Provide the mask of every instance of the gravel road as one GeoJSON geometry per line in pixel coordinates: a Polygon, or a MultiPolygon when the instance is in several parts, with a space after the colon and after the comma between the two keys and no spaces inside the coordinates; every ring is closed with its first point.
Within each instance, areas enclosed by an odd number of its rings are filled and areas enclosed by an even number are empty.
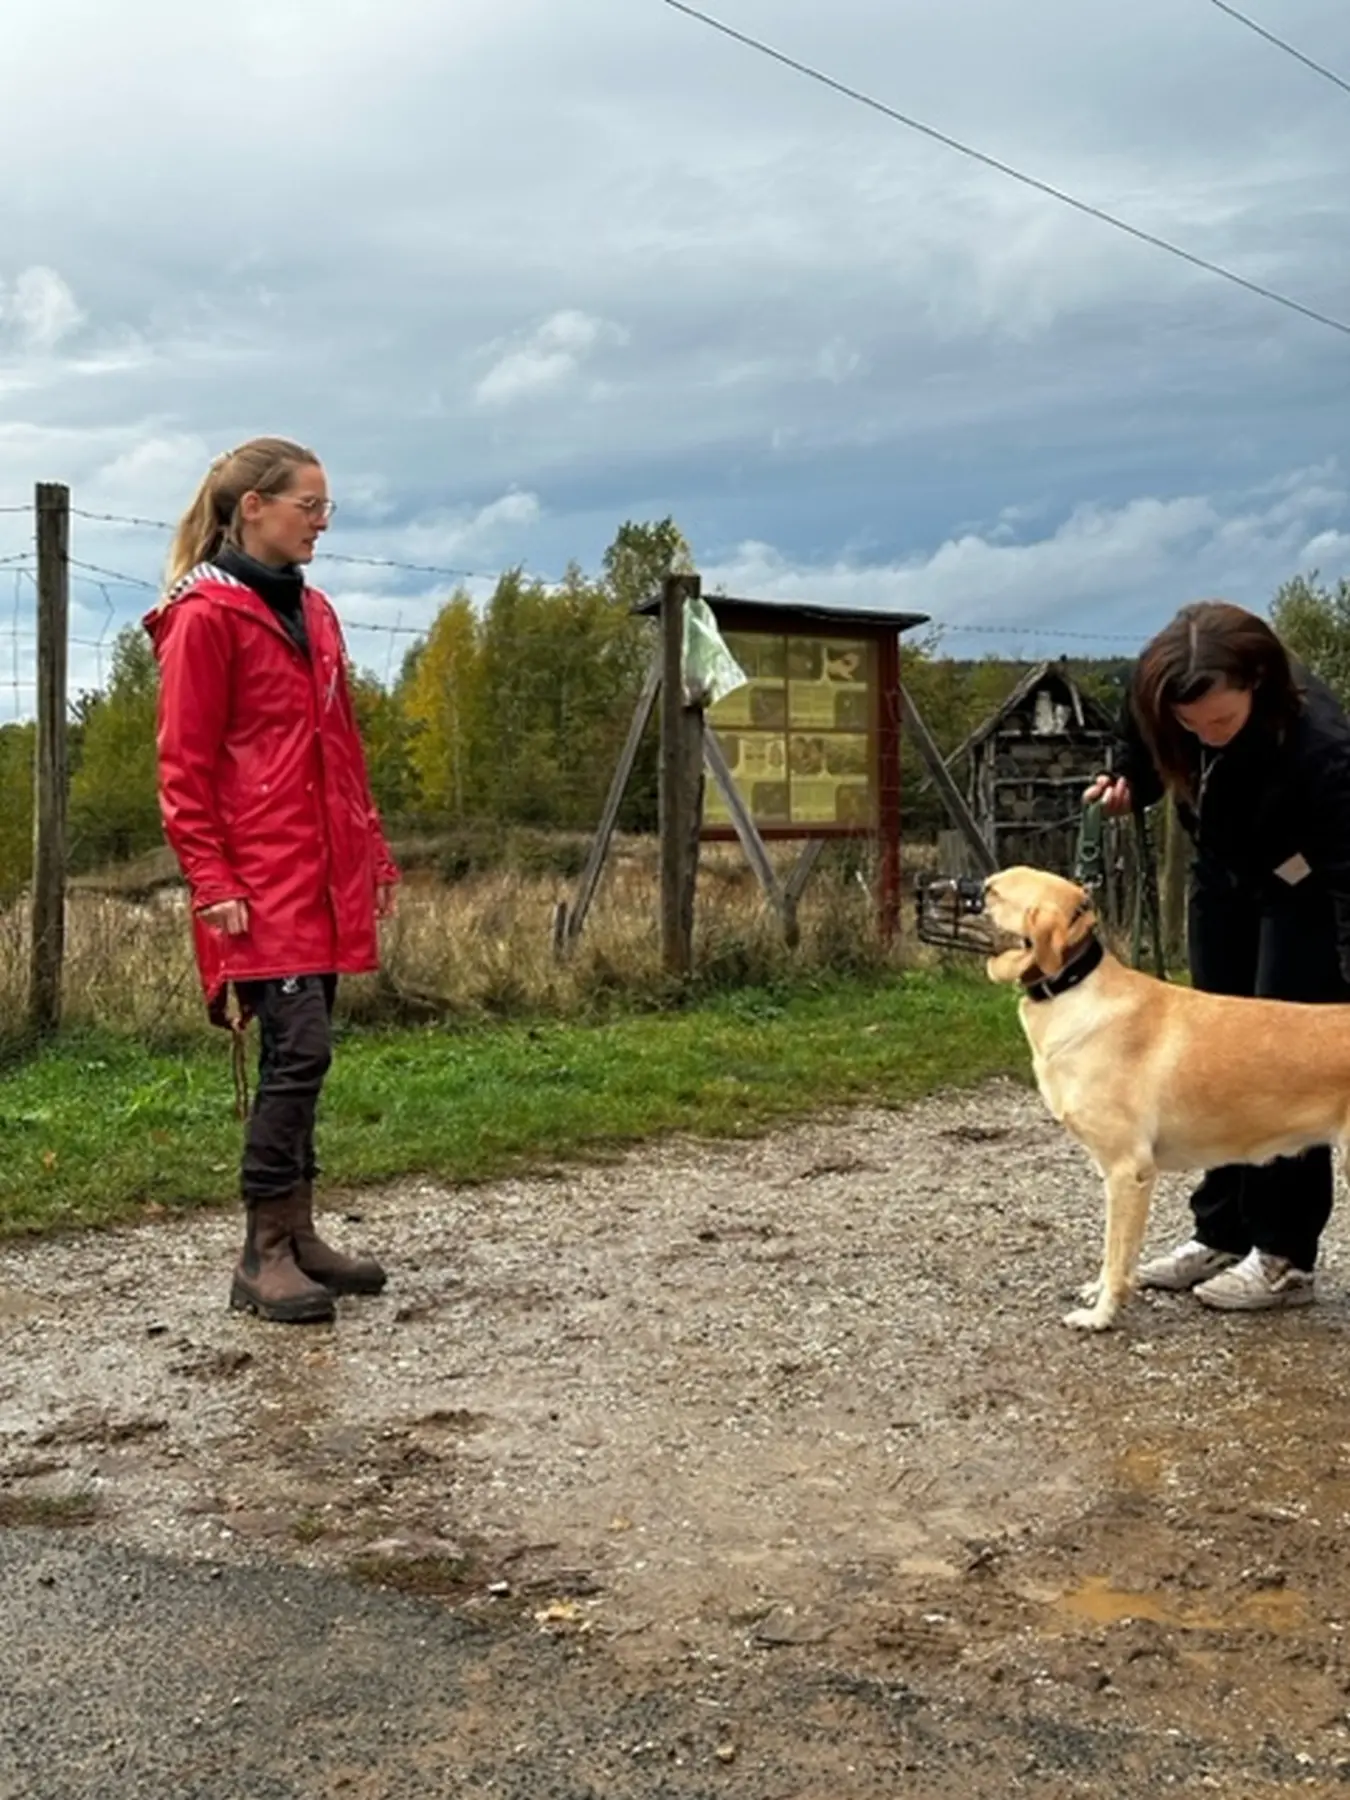
{"type": "MultiPolygon", "coordinates": [[[[1084,1339],[1059,1321],[1098,1255],[1102,1210],[1095,1175],[1027,1089],[1001,1082],[899,1111],[854,1110],[734,1143],[669,1139],[614,1161],[471,1189],[408,1183],[332,1201],[333,1236],[376,1248],[392,1271],[383,1297],[343,1302],[336,1326],[287,1331],[229,1314],[223,1304],[239,1221],[224,1215],[3,1247],[0,1264],[0,1798],[444,1795],[873,1800],[873,1796],[1154,1795],[1166,1787],[1242,1796],[1342,1793],[1350,1779],[1345,1542],[1350,1506],[1345,1210],[1332,1221],[1318,1307],[1262,1319],[1207,1315],[1187,1297],[1140,1299],[1113,1335],[1084,1339]]],[[[1153,1242],[1185,1226],[1184,1185],[1170,1183],[1157,1206],[1153,1242]]]]}

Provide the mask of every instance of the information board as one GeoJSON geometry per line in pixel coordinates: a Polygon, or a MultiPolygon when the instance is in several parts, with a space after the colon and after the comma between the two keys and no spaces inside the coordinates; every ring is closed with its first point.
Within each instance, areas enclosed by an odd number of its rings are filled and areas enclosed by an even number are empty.
{"type": "MultiPolygon", "coordinates": [[[[876,717],[876,645],[874,640],[727,630],[724,642],[748,677],[747,683],[709,709],[707,719],[717,736],[738,791],[757,826],[814,830],[876,828],[874,725],[876,717]]],[[[730,813],[716,785],[709,781],[705,793],[705,822],[716,827],[730,824],[730,813]]]]}

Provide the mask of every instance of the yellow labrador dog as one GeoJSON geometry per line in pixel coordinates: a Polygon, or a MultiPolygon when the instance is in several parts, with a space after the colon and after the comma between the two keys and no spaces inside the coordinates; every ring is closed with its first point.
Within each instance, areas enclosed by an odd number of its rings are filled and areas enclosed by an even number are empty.
{"type": "Polygon", "coordinates": [[[1011,867],[989,877],[983,888],[983,917],[996,934],[986,966],[990,980],[1023,987],[1019,1016],[1031,1048],[1038,1088],[1051,1113],[1091,1152],[1107,1189],[1104,1252],[1100,1278],[1083,1290],[1086,1305],[1066,1315],[1066,1324],[1091,1331],[1109,1328],[1132,1290],[1157,1172],[1270,1161],[1318,1145],[1350,1142],[1350,1007],[1219,996],[1168,983],[1125,967],[1101,945],[1088,893],[1062,877],[1027,867],[1011,867]]]}

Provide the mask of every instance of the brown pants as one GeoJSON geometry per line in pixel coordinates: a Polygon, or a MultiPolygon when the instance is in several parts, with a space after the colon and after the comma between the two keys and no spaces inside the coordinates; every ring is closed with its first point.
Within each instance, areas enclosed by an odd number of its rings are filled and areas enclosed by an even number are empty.
{"type": "Polygon", "coordinates": [[[241,1169],[241,1193],[246,1203],[275,1199],[290,1192],[302,1180],[313,1180],[318,1172],[314,1141],[317,1104],[332,1057],[331,1018],[338,977],[326,974],[236,984],[239,997],[259,1020],[260,1040],[258,1084],[247,1130],[241,1169]]]}

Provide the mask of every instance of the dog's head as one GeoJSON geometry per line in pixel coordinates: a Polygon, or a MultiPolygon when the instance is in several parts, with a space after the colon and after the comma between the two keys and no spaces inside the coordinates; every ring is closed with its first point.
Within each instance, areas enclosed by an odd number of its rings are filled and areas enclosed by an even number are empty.
{"type": "Polygon", "coordinates": [[[1091,935],[1097,922],[1088,893],[1082,887],[1058,875],[1026,866],[1013,866],[990,876],[984,886],[984,914],[1003,945],[995,948],[985,967],[992,982],[1029,984],[1042,977],[1058,976],[1077,947],[1091,935]]]}

